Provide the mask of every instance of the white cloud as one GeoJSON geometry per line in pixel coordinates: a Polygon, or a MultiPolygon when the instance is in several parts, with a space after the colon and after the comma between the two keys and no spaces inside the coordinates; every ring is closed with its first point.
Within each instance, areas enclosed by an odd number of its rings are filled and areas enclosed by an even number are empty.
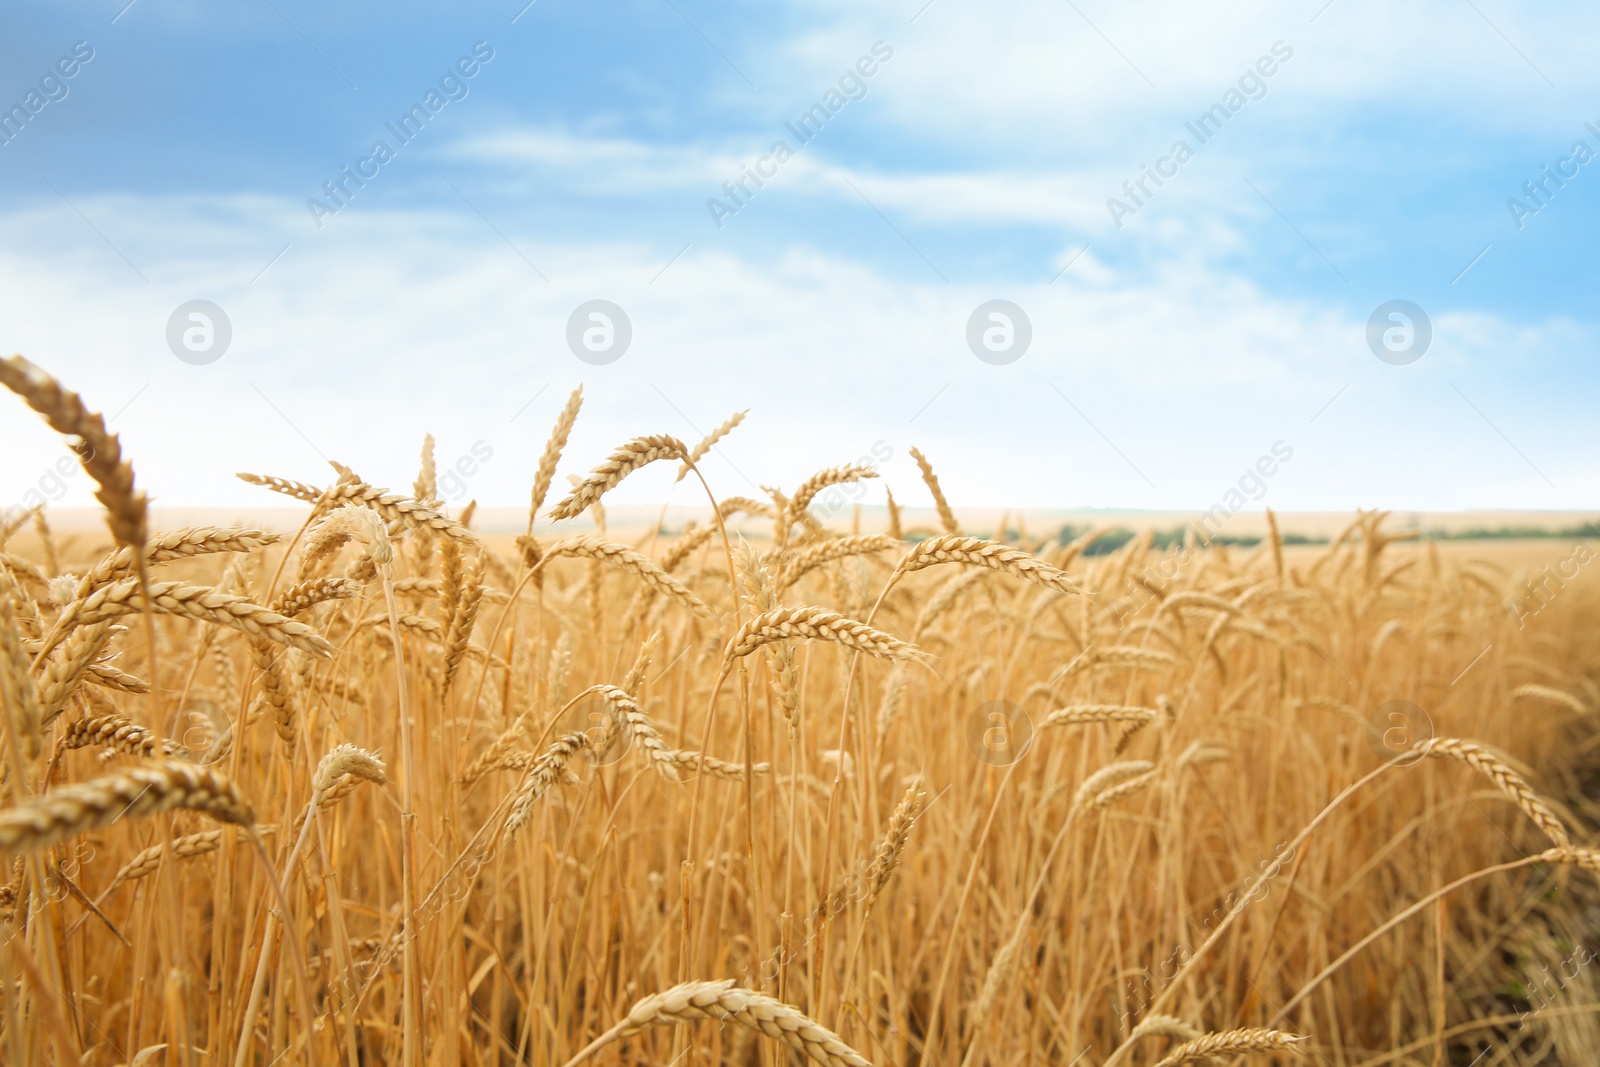
{"type": "MultiPolygon", "coordinates": [[[[581,471],[635,433],[670,432],[691,439],[738,408],[753,412],[710,469],[720,493],[751,494],[759,484],[794,484],[819,466],[854,459],[882,440],[896,451],[887,473],[908,500],[919,495],[903,449],[917,443],[937,459],[952,499],[974,505],[1201,506],[1276,439],[1287,439],[1301,451],[1273,488],[1275,506],[1341,508],[1357,504],[1563,506],[1598,495],[1594,446],[1579,412],[1533,412],[1497,380],[1509,358],[1537,362],[1554,346],[1591,349],[1595,340],[1573,323],[1509,323],[1492,316],[1439,316],[1435,352],[1415,368],[1388,368],[1364,350],[1361,322],[1314,303],[1271,296],[1196,249],[1146,279],[1116,279],[1089,259],[1060,278],[1007,291],[1033,318],[1035,347],[1016,365],[991,368],[966,351],[963,328],[989,287],[910,283],[799,244],[774,260],[755,261],[715,249],[695,249],[651,283],[671,252],[639,243],[542,243],[513,234],[548,283],[475,218],[351,211],[318,236],[261,222],[294,217],[292,203],[119,198],[75,201],[151,280],[146,284],[65,206],[0,219],[0,304],[11,346],[51,368],[108,413],[137,397],[116,422],[143,481],[165,504],[265,504],[271,498],[232,479],[238,469],[318,480],[326,475],[319,451],[388,486],[409,485],[422,432],[434,432],[446,463],[483,441],[495,451],[465,492],[499,506],[521,503],[551,419],[568,391],[582,380],[590,398],[564,467],[581,471]],[[635,326],[634,348],[613,366],[588,367],[564,348],[565,319],[579,302],[601,296],[625,306],[635,326]],[[162,337],[171,309],[196,296],[217,301],[233,319],[234,348],[209,368],[179,363],[162,337]],[[1552,491],[1454,391],[1454,382],[1561,488],[1552,491]],[[290,233],[295,247],[256,282],[250,283],[290,233]],[[1351,388],[1312,424],[1311,416],[1346,384],[1351,388]]],[[[0,422],[0,442],[14,458],[0,481],[0,499],[16,499],[60,453],[52,435],[17,404],[0,422]]],[[[629,480],[618,500],[656,500],[671,478],[629,480]]],[[[87,501],[82,478],[69,499],[87,501]]]]}

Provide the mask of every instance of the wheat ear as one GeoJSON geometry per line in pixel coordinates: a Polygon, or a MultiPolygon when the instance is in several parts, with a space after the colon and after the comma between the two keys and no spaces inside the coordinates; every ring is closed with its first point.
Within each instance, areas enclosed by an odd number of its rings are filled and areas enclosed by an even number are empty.
{"type": "Polygon", "coordinates": [[[1075,793],[1072,804],[1074,810],[1087,811],[1103,806],[1099,800],[1105,793],[1130,780],[1137,780],[1154,770],[1154,764],[1146,760],[1135,760],[1115,763],[1102,767],[1086,778],[1075,793]]]}
{"type": "Polygon", "coordinates": [[[1040,723],[1041,727],[1063,725],[1079,725],[1091,723],[1121,722],[1143,726],[1154,720],[1160,714],[1155,709],[1137,706],[1117,705],[1072,705],[1053,712],[1040,723]]]}
{"type": "Polygon", "coordinates": [[[877,847],[864,875],[867,891],[865,909],[869,912],[891,879],[910,836],[910,832],[925,807],[926,793],[913,785],[907,789],[902,799],[891,814],[884,839],[877,847]]]}
{"type": "Polygon", "coordinates": [[[679,781],[675,757],[662,740],[658,729],[629,693],[615,686],[603,684],[590,687],[569,701],[569,705],[589,695],[599,695],[610,707],[619,732],[629,737],[643,748],[648,764],[660,775],[670,781],[679,781]]]}
{"type": "Polygon", "coordinates": [[[674,1025],[701,1019],[732,1021],[781,1042],[793,1050],[826,1067],[870,1067],[869,1062],[830,1031],[799,1010],[762,994],[736,987],[733,980],[687,982],[639,1000],[622,1021],[568,1061],[566,1067],[574,1067],[610,1042],[658,1025],[674,1025]]]}
{"type": "Polygon", "coordinates": [[[88,409],[79,395],[66,389],[58,380],[18,354],[0,361],[0,382],[19,396],[57,432],[80,440],[74,448],[85,470],[97,484],[96,497],[107,510],[107,523],[117,544],[140,549],[147,538],[147,500],[145,494],[135,488],[132,466],[122,458],[119,437],[106,431],[103,416],[88,409]]]}
{"type": "Polygon", "coordinates": [[[1451,759],[1465,764],[1489,779],[1496,788],[1515,803],[1558,846],[1570,846],[1570,837],[1565,825],[1524,779],[1500,756],[1481,744],[1457,738],[1433,738],[1419,747],[1426,757],[1451,759]]]}
{"type": "Polygon", "coordinates": [[[960,527],[943,493],[938,479],[926,457],[917,448],[913,447],[908,450],[910,455],[917,464],[923,480],[933,497],[944,532],[948,535],[960,534],[960,527]]]}
{"type": "Polygon", "coordinates": [[[828,641],[878,658],[900,661],[922,658],[925,654],[918,648],[860,622],[818,607],[781,608],[763,613],[745,623],[729,642],[724,657],[727,661],[746,655],[771,642],[793,640],[819,640],[828,641]]]}
{"type": "Polygon", "coordinates": [[[956,535],[945,535],[924,541],[916,545],[902,558],[888,584],[892,586],[902,575],[947,562],[1001,571],[1034,584],[1066,593],[1082,595],[1082,591],[1072,582],[1065,572],[1022,550],[994,541],[956,535]]]}
{"type": "Polygon", "coordinates": [[[748,410],[735,413],[705,436],[694,448],[679,468],[675,480],[680,482],[689,472],[709,451],[719,441],[740,424],[748,413],[748,410]]]}
{"type": "Polygon", "coordinates": [[[1579,715],[1586,714],[1589,709],[1581,700],[1572,694],[1554,687],[1536,684],[1525,684],[1518,687],[1511,692],[1511,700],[1525,699],[1538,700],[1562,706],[1579,715]]]}
{"type": "Polygon", "coordinates": [[[1244,1028],[1208,1034],[1179,1045],[1158,1063],[1155,1067],[1173,1067],[1218,1057],[1261,1051],[1295,1051],[1297,1045],[1305,1039],[1301,1036],[1268,1029],[1244,1028]]]}
{"type": "Polygon", "coordinates": [[[30,670],[30,662],[17,632],[15,606],[11,594],[0,595],[0,686],[4,693],[6,714],[11,716],[9,736],[21,742],[21,753],[29,760],[36,758],[43,748],[43,715],[37,686],[30,670]]]}
{"type": "MultiPolygon", "coordinates": [[[[330,655],[333,647],[310,627],[235,595],[220,592],[213,588],[177,582],[162,582],[150,584],[150,604],[157,611],[225,626],[256,635],[314,654],[330,655]]],[[[138,578],[120,580],[98,588],[84,601],[78,618],[81,623],[89,624],[143,611],[145,604],[138,578]]]]}
{"type": "Polygon", "coordinates": [[[795,552],[780,571],[775,580],[776,589],[780,592],[793,585],[808,572],[829,562],[848,557],[885,551],[899,547],[897,539],[881,534],[829,538],[809,545],[795,552]]]}
{"type": "Polygon", "coordinates": [[[528,532],[531,536],[534,521],[547,496],[563,451],[582,404],[582,387],[578,386],[569,397],[553,428],[539,463],[532,491],[528,525],[528,532]]]}
{"type": "Polygon", "coordinates": [[[518,788],[506,824],[508,834],[515,834],[527,819],[534,803],[555,783],[567,774],[567,764],[576,753],[591,746],[592,741],[587,733],[576,731],[556,739],[532,764],[518,788]]]}
{"type": "Polygon", "coordinates": [[[68,726],[60,742],[64,749],[77,749],[94,745],[103,745],[130,754],[148,758],[168,757],[181,750],[176,742],[162,737],[119,714],[101,714],[77,719],[68,726]]]}
{"type": "Polygon", "coordinates": [[[475,543],[478,538],[462,524],[445,516],[435,509],[412,499],[378,488],[359,480],[339,483],[314,498],[325,502],[325,506],[330,507],[344,503],[363,505],[377,511],[386,526],[393,527],[397,524],[411,529],[439,534],[449,538],[475,543]]]}
{"type": "Polygon", "coordinates": [[[551,509],[550,518],[558,520],[574,519],[635,470],[661,459],[688,459],[689,451],[682,441],[668,435],[645,435],[624,444],[587,476],[576,484],[571,493],[551,509]]]}
{"type": "Polygon", "coordinates": [[[203,812],[220,821],[248,826],[255,822],[250,808],[232,783],[212,770],[181,763],[171,762],[151,767],[141,767],[85,783],[66,786],[0,811],[0,850],[42,849],[73,835],[114,822],[125,816],[138,817],[181,808],[203,812]]]}
{"type": "MultiPolygon", "coordinates": [[[[290,619],[308,610],[315,605],[329,601],[352,598],[360,594],[362,583],[347,577],[329,577],[325,576],[306,580],[291,586],[278,596],[271,605],[271,610],[290,619]]],[[[401,583],[397,583],[397,591],[406,591],[400,589],[401,583]]],[[[409,579],[414,584],[421,580],[409,579]]]]}
{"type": "Polygon", "coordinates": [[[715,614],[709,606],[652,560],[631,548],[595,537],[582,535],[564,539],[549,546],[540,562],[562,556],[573,556],[591,559],[618,567],[634,576],[654,591],[662,593],[683,605],[701,618],[714,619],[715,614]]]}

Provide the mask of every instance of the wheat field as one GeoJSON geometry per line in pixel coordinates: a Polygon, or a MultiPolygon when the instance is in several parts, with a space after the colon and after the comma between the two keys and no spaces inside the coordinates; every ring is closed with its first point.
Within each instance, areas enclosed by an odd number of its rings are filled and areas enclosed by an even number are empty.
{"type": "Polygon", "coordinates": [[[440,504],[428,439],[414,487],[389,492],[339,464],[315,485],[268,472],[240,476],[303,507],[299,529],[150,528],[144,488],[100,416],[43,370],[12,356],[0,380],[62,435],[95,483],[107,528],[90,536],[58,537],[39,508],[13,509],[0,532],[0,689],[5,697],[0,886],[0,1061],[17,1064],[730,1064],[1123,1065],[1308,1061],[1348,1066],[1590,1064],[1600,1043],[1595,826],[1600,594],[1583,577],[1555,584],[1538,613],[1507,609],[1524,573],[1387,532],[1382,513],[1361,513],[1327,545],[1228,547],[1196,537],[1162,552],[1144,535],[1108,554],[1015,527],[968,531],[919,451],[923,483],[892,487],[937,517],[937,527],[906,527],[892,495],[880,530],[821,521],[813,505],[829,487],[877,479],[872,468],[838,465],[761,500],[721,495],[699,468],[710,447],[737,448],[737,415],[697,445],[660,435],[635,438],[601,461],[564,454],[582,391],[564,407],[536,472],[523,536],[486,537],[440,504]],[[604,495],[636,469],[667,463],[704,506],[689,528],[607,534],[604,495]]]}

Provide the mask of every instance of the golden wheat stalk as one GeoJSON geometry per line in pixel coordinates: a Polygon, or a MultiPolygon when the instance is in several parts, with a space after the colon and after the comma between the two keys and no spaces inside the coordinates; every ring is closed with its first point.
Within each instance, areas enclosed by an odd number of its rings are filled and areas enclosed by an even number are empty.
{"type": "Polygon", "coordinates": [[[4,697],[4,713],[11,716],[8,736],[21,743],[21,753],[30,761],[42,752],[44,716],[36,683],[31,673],[30,662],[17,632],[14,602],[11,595],[0,595],[0,690],[4,697]]]}
{"type": "Polygon", "coordinates": [[[775,516],[775,510],[771,504],[745,497],[728,497],[719,502],[718,515],[724,521],[739,513],[759,518],[770,518],[775,516]]]}
{"type": "MultiPolygon", "coordinates": [[[[362,583],[347,577],[332,577],[324,576],[309,579],[292,585],[277,597],[270,606],[271,610],[288,618],[301,614],[318,604],[334,600],[348,599],[361,595],[362,583]]],[[[405,583],[396,583],[396,591],[412,591],[417,588],[415,584],[403,590],[399,587],[405,583]]],[[[424,580],[409,579],[413,584],[424,580]]]]}
{"type": "Polygon", "coordinates": [[[632,695],[618,687],[606,684],[599,684],[588,688],[569,701],[569,705],[589,695],[599,695],[610,707],[618,732],[640,745],[651,768],[662,777],[674,782],[679,780],[675,757],[662,740],[658,728],[640,708],[632,695]]]}

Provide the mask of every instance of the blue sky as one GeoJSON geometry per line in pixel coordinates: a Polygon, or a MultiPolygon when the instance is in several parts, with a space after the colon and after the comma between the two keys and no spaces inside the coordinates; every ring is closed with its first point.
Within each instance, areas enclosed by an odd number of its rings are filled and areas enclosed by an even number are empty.
{"type": "MultiPolygon", "coordinates": [[[[1278,441],[1294,450],[1259,502],[1283,509],[1593,508],[1600,504],[1595,237],[1600,219],[1600,161],[1575,163],[1576,141],[1600,153],[1599,10],[1580,6],[1471,2],[1161,5],[1104,3],[707,4],[689,0],[431,5],[268,2],[13,3],[0,47],[0,106],[53,95],[0,149],[0,315],[5,345],[49,367],[115,417],[144,484],[168,505],[273,503],[231,477],[239,469],[317,480],[335,458],[382,484],[409,485],[421,434],[432,431],[446,463],[481,443],[493,451],[451,503],[519,504],[555,411],[580,381],[589,397],[567,464],[580,471],[635,433],[667,432],[692,440],[736,409],[752,414],[707,469],[720,493],[745,494],[889,448],[883,473],[902,500],[921,500],[908,446],[928,452],[958,505],[1204,509],[1278,441]],[[573,309],[597,297],[621,305],[633,324],[632,346],[604,367],[579,361],[565,341],[573,309]],[[1422,307],[1434,334],[1420,360],[1399,367],[1376,359],[1365,337],[1373,309],[1398,298],[1422,307]],[[233,328],[229,350],[204,367],[176,359],[166,337],[173,310],[196,298],[220,305],[233,328]],[[968,350],[967,319],[991,298],[1021,306],[1034,335],[1021,359],[996,367],[968,350]],[[394,155],[320,227],[306,203],[383,140],[394,155]],[[1107,203],[1183,139],[1197,152],[1117,226],[1107,203]],[[781,141],[794,153],[741,205],[722,192],[781,141]],[[787,127],[845,79],[825,128],[804,144],[787,127]],[[444,103],[408,144],[387,129],[432,89],[444,103]],[[1242,84],[1238,108],[1203,146],[1187,127],[1242,84]],[[1522,188],[1563,162],[1577,173],[1538,206],[1522,188]],[[48,79],[80,41],[94,52],[68,79],[48,79]],[[478,48],[472,76],[440,81],[478,48]],[[1508,198],[1540,208],[1516,223],[1508,198]]],[[[0,425],[9,455],[0,495],[20,500],[58,454],[50,435],[16,404],[0,425]]],[[[618,499],[659,500],[669,475],[625,484],[618,499]]],[[[80,483],[61,502],[88,502],[80,483]]]]}

